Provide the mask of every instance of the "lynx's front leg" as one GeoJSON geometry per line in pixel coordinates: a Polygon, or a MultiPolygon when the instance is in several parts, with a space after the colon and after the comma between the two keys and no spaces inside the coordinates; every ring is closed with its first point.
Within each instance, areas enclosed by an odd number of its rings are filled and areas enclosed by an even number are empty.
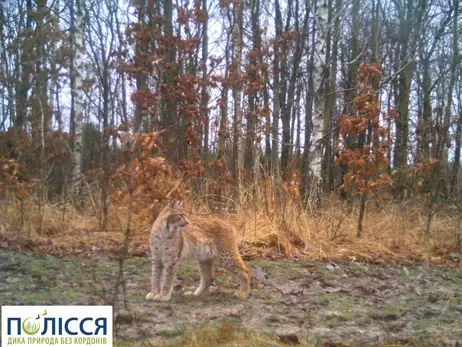
{"type": "Polygon", "coordinates": [[[161,278],[163,271],[163,264],[158,260],[153,260],[152,263],[152,269],[151,288],[151,292],[147,293],[146,300],[153,300],[156,295],[160,293],[161,282],[161,278]]]}
{"type": "Polygon", "coordinates": [[[213,278],[213,261],[205,261],[199,263],[200,277],[200,284],[196,291],[194,293],[190,291],[184,293],[185,296],[200,296],[206,292],[210,286],[212,282],[213,278]]]}
{"type": "Polygon", "coordinates": [[[166,301],[170,300],[173,291],[174,283],[178,269],[179,265],[179,261],[176,262],[169,265],[164,265],[160,287],[160,291],[159,294],[155,295],[153,299],[155,301],[166,301]]]}

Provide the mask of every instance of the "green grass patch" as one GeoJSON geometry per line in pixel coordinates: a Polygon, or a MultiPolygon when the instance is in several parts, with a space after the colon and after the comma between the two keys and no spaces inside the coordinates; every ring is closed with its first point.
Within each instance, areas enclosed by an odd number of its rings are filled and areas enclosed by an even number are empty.
{"type": "Polygon", "coordinates": [[[188,277],[197,277],[199,276],[199,272],[197,266],[186,264],[181,264],[179,268],[178,273],[179,276],[188,277]]]}
{"type": "Polygon", "coordinates": [[[164,337],[175,337],[183,335],[184,331],[182,329],[178,328],[172,328],[170,329],[164,329],[160,331],[157,332],[157,335],[164,337]]]}

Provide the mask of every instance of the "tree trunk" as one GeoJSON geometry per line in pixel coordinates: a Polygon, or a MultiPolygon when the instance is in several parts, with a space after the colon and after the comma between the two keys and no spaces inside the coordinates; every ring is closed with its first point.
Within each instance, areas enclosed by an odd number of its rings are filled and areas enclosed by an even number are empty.
{"type": "MultiPolygon", "coordinates": [[[[289,155],[291,146],[290,139],[290,131],[291,107],[293,103],[293,95],[295,86],[289,85],[290,81],[288,67],[289,55],[288,38],[281,37],[280,48],[280,81],[279,104],[281,112],[282,133],[281,152],[281,167],[283,174],[283,180],[287,179],[287,175],[289,170],[289,155]],[[292,95],[292,99],[288,99],[287,96],[288,88],[292,95]]],[[[287,4],[287,15],[284,33],[290,32],[290,21],[292,17],[292,10],[293,0],[289,0],[287,4]]],[[[298,16],[296,16],[295,24],[298,28],[298,16]]],[[[296,52],[292,58],[296,60],[296,52]]]]}
{"type": "MultiPolygon", "coordinates": [[[[3,81],[7,81],[7,77],[11,77],[8,65],[6,47],[4,34],[4,30],[3,30],[6,18],[5,11],[6,0],[0,0],[0,62],[1,60],[0,66],[1,70],[0,77],[3,81]]],[[[2,119],[0,123],[0,128],[2,131],[6,130],[5,127],[6,122],[8,119],[10,124],[14,124],[14,100],[13,83],[9,82],[5,85],[8,97],[8,105],[6,109],[4,104],[2,104],[2,119]]]]}
{"type": "MultiPolygon", "coordinates": [[[[122,99],[120,103],[121,108],[121,112],[120,117],[121,115],[122,122],[128,122],[127,99],[127,94],[126,77],[124,72],[121,72],[121,83],[122,95],[122,99]]],[[[123,42],[124,38],[122,31],[121,25],[117,11],[114,17],[114,19],[116,24],[116,28],[119,42],[118,53],[120,55],[121,55],[125,48],[123,44],[120,44],[123,42]]]]}
{"type": "MultiPolygon", "coordinates": [[[[4,14],[4,8],[5,0],[0,0],[0,64],[1,70],[0,75],[0,79],[6,81],[7,71],[7,63],[5,51],[4,46],[3,32],[4,14]]],[[[2,102],[2,118],[0,121],[0,131],[4,131],[4,125],[8,116],[8,111],[9,110],[5,111],[5,106],[2,102]]],[[[1,90],[0,88],[0,93],[4,94],[4,88],[3,86],[1,90]]],[[[8,98],[13,97],[8,91],[8,98]]]]}
{"type": "Polygon", "coordinates": [[[6,2],[6,0],[0,0],[0,57],[1,61],[2,73],[4,75],[7,70],[7,65],[5,47],[3,36],[3,32],[4,20],[6,17],[4,14],[4,9],[6,2]]]}
{"type": "Polygon", "coordinates": [[[270,100],[268,86],[269,80],[268,71],[264,75],[263,97],[264,107],[267,112],[267,115],[265,121],[265,160],[264,158],[265,166],[265,171],[266,169],[269,173],[271,169],[272,142],[271,141],[271,119],[269,109],[270,111],[270,100]]]}
{"type": "MultiPolygon", "coordinates": [[[[430,150],[430,146],[435,144],[435,132],[433,128],[431,96],[432,90],[433,88],[431,78],[431,62],[433,54],[441,37],[445,31],[446,25],[448,23],[442,23],[440,29],[435,33],[431,35],[434,37],[430,45],[424,43],[430,33],[423,30],[420,36],[420,43],[419,56],[421,71],[421,75],[423,75],[421,84],[423,99],[422,113],[417,126],[417,133],[418,153],[428,158],[432,154],[430,150]]],[[[424,7],[421,11],[425,11],[424,7]]],[[[449,21],[450,17],[446,20],[449,21]]]]}
{"type": "Polygon", "coordinates": [[[236,200],[240,203],[240,194],[242,187],[242,178],[241,169],[243,165],[242,140],[242,123],[241,94],[242,84],[241,79],[242,43],[242,17],[243,5],[240,1],[233,4],[233,54],[234,52],[233,61],[233,85],[234,114],[233,139],[233,174],[236,187],[236,200]]]}
{"type": "MultiPolygon", "coordinates": [[[[322,188],[322,161],[323,151],[322,140],[324,131],[323,127],[324,121],[326,86],[327,81],[329,77],[329,72],[326,63],[327,31],[328,9],[328,0],[319,0],[316,13],[316,28],[317,36],[315,48],[313,80],[314,84],[314,94],[313,117],[312,121],[313,125],[313,134],[311,146],[311,161],[310,166],[312,175],[309,198],[313,207],[319,205],[322,188]]],[[[306,176],[310,173],[305,172],[306,176]]]]}
{"type": "Polygon", "coordinates": [[[290,138],[291,148],[289,154],[290,158],[297,159],[298,161],[300,146],[300,128],[301,124],[300,120],[301,98],[302,87],[301,83],[298,83],[297,86],[294,106],[291,108],[292,112],[291,121],[291,131],[290,138]],[[297,129],[297,131],[294,130],[297,129]]]}
{"type": "Polygon", "coordinates": [[[299,1],[295,0],[295,29],[298,33],[295,43],[295,51],[292,60],[292,72],[287,84],[289,88],[288,87],[287,101],[284,101],[284,105],[282,118],[283,128],[283,136],[282,141],[283,143],[281,151],[281,167],[287,172],[290,168],[289,158],[291,150],[293,146],[293,141],[290,130],[290,123],[293,106],[296,100],[295,93],[300,65],[303,51],[303,42],[300,37],[308,32],[308,24],[309,14],[308,9],[305,13],[302,31],[300,32],[298,20],[299,1]]]}
{"type": "Polygon", "coordinates": [[[315,25],[314,23],[311,32],[311,41],[307,47],[310,47],[309,62],[307,65],[307,71],[308,79],[305,94],[305,106],[306,104],[305,119],[304,144],[304,150],[302,160],[302,172],[304,173],[303,177],[302,192],[303,200],[306,202],[310,202],[310,189],[311,185],[310,164],[311,136],[313,116],[314,83],[313,79],[314,75],[314,57],[316,53],[316,34],[315,25]]]}
{"type": "Polygon", "coordinates": [[[73,72],[74,76],[74,84],[72,87],[72,92],[74,96],[74,103],[72,106],[75,116],[75,132],[73,152],[73,163],[72,186],[73,199],[76,206],[81,207],[83,203],[82,188],[83,184],[82,179],[83,179],[81,169],[82,164],[83,124],[84,100],[85,96],[83,88],[84,60],[84,35],[85,31],[84,22],[84,16],[85,0],[77,0],[76,4],[75,17],[74,42],[74,56],[75,68],[73,72]]]}
{"type": "MultiPolygon", "coordinates": [[[[27,114],[27,100],[30,87],[30,77],[32,69],[33,59],[32,60],[33,49],[32,42],[25,42],[28,40],[25,40],[22,53],[20,60],[21,60],[19,69],[17,70],[21,71],[20,80],[16,88],[16,115],[14,123],[14,130],[16,135],[18,134],[19,130],[25,123],[27,114]]],[[[32,31],[32,13],[33,9],[32,4],[32,0],[26,0],[26,31],[32,31]]]]}
{"type": "MultiPolygon", "coordinates": [[[[228,89],[229,91],[228,83],[223,83],[221,93],[220,103],[219,107],[220,113],[220,121],[218,139],[218,158],[222,158],[225,156],[227,147],[226,145],[226,141],[229,136],[228,131],[228,89]]],[[[224,80],[228,82],[229,74],[229,67],[230,59],[229,55],[230,39],[230,35],[228,34],[226,39],[225,56],[225,73],[224,80]]],[[[229,6],[226,11],[228,18],[230,24],[231,22],[231,16],[229,6]]]]}
{"type": "Polygon", "coordinates": [[[38,166],[40,169],[41,192],[39,201],[46,204],[48,200],[47,176],[46,173],[47,169],[45,155],[45,139],[48,133],[49,117],[47,98],[47,78],[44,69],[46,65],[44,54],[44,38],[43,19],[46,15],[45,0],[36,0],[37,10],[37,17],[36,21],[37,25],[36,34],[36,55],[35,88],[34,94],[37,105],[37,109],[40,116],[40,125],[36,127],[40,130],[40,151],[38,159],[38,166]]]}
{"type": "MultiPolygon", "coordinates": [[[[458,29],[459,11],[459,0],[453,0],[452,3],[454,14],[453,13],[452,48],[453,52],[451,69],[450,80],[448,90],[448,99],[446,104],[445,115],[445,132],[447,133],[449,126],[450,122],[452,102],[454,87],[456,80],[456,74],[459,67],[460,58],[459,53],[459,33],[458,29]]],[[[458,153],[454,153],[459,157],[457,161],[461,160],[460,159],[460,129],[461,125],[460,119],[456,129],[456,152],[458,143],[458,153]]],[[[455,190],[457,179],[457,171],[459,170],[454,170],[455,174],[454,178],[451,183],[451,191],[455,190]]],[[[456,161],[454,160],[454,166],[456,161]]]]}
{"type": "Polygon", "coordinates": [[[251,181],[253,180],[255,165],[257,138],[256,133],[257,113],[256,97],[260,90],[254,87],[254,84],[258,83],[258,63],[261,59],[261,39],[259,23],[260,12],[260,0],[253,0],[251,3],[251,17],[252,37],[253,45],[252,50],[249,55],[250,56],[247,73],[250,86],[248,89],[248,109],[246,115],[247,125],[246,130],[244,167],[251,181]]]}
{"type": "MultiPolygon", "coordinates": [[[[351,55],[350,59],[352,62],[349,67],[348,73],[349,77],[346,85],[344,114],[351,116],[355,115],[356,109],[354,103],[354,99],[357,93],[357,88],[359,64],[360,59],[359,54],[359,14],[360,4],[359,0],[354,0],[352,8],[352,22],[353,28],[351,42],[351,55]]],[[[355,134],[348,134],[345,142],[347,147],[351,149],[356,148],[358,144],[358,136],[355,134]]],[[[342,180],[346,171],[347,167],[342,167],[342,180]]]]}
{"type": "Polygon", "coordinates": [[[273,139],[272,144],[271,167],[275,185],[279,174],[279,129],[280,107],[280,54],[280,45],[278,42],[282,32],[282,18],[279,0],[275,0],[275,28],[276,36],[274,42],[273,78],[273,108],[272,131],[272,135],[273,139]]]}
{"type": "MultiPolygon", "coordinates": [[[[73,154],[74,149],[75,127],[75,91],[75,61],[75,34],[76,28],[75,21],[76,17],[75,13],[76,9],[73,3],[70,7],[70,39],[71,43],[72,53],[69,64],[71,93],[71,104],[69,126],[69,132],[71,140],[69,146],[73,154]]],[[[72,183],[72,176],[70,180],[72,183]]],[[[70,175],[73,175],[71,171],[70,175]]],[[[72,191],[70,195],[72,196],[72,191]]]]}
{"type": "Polygon", "coordinates": [[[455,149],[453,169],[453,176],[451,184],[451,189],[454,194],[458,195],[458,179],[460,167],[461,148],[462,138],[462,108],[461,104],[462,100],[462,87],[459,86],[458,95],[458,114],[459,112],[457,123],[455,137],[455,143],[456,141],[455,149]]]}
{"type": "MultiPolygon", "coordinates": [[[[175,89],[174,80],[178,73],[178,70],[176,62],[176,51],[173,39],[173,7],[172,0],[165,0],[164,5],[164,31],[166,42],[165,41],[166,46],[164,58],[165,74],[164,82],[165,86],[163,96],[165,110],[163,123],[165,128],[167,129],[166,140],[167,144],[175,130],[173,126],[177,121],[177,103],[175,95],[175,89]]],[[[186,148],[179,142],[175,140],[177,149],[176,154],[170,154],[169,159],[173,162],[180,160],[186,156],[186,148]]],[[[176,133],[176,138],[183,140],[184,131],[182,123],[180,133],[176,133]]]]}
{"type": "Polygon", "coordinates": [[[419,127],[418,131],[421,138],[419,142],[420,147],[419,149],[422,155],[429,158],[430,152],[430,146],[432,138],[433,129],[432,118],[431,93],[430,61],[425,55],[421,57],[421,64],[423,77],[422,84],[423,105],[422,112],[422,122],[418,125],[419,127]]]}
{"type": "MultiPolygon", "coordinates": [[[[53,116],[56,115],[56,119],[61,119],[57,112],[55,114],[55,99],[55,95],[59,95],[58,77],[57,65],[56,61],[52,56],[50,59],[50,69],[51,77],[49,91],[49,103],[50,113],[47,127],[48,126],[50,130],[52,130],[53,120],[53,116]]],[[[53,11],[53,28],[56,33],[60,31],[59,24],[60,0],[55,0],[53,11]]],[[[51,43],[51,51],[54,55],[57,49],[57,48],[55,39],[51,43]]],[[[59,127],[61,127],[61,121],[57,123],[59,123],[59,127]]],[[[56,104],[58,104],[58,98],[56,104]]]]}
{"type": "MultiPolygon", "coordinates": [[[[141,68],[146,66],[146,56],[148,53],[148,38],[144,37],[140,37],[140,38],[136,40],[136,45],[135,49],[136,53],[135,64],[141,68]]],[[[146,22],[146,0],[141,0],[137,2],[138,20],[139,25],[140,23],[141,30],[145,30],[146,22]]],[[[139,104],[140,103],[136,103],[134,117],[134,128],[136,132],[141,131],[141,126],[143,119],[143,111],[139,104]]],[[[143,73],[138,73],[136,77],[136,87],[138,91],[142,90],[147,89],[147,76],[143,73]]]]}
{"type": "Polygon", "coordinates": [[[109,118],[110,86],[109,72],[109,60],[104,54],[102,57],[102,75],[101,77],[103,97],[103,106],[102,115],[103,121],[102,142],[101,147],[103,176],[102,185],[102,198],[101,196],[102,210],[101,229],[106,230],[108,219],[108,211],[109,205],[108,200],[109,194],[108,190],[109,180],[109,159],[108,155],[109,147],[109,138],[108,134],[109,118]]]}
{"type": "Polygon", "coordinates": [[[333,119],[335,119],[336,92],[335,94],[336,85],[337,65],[338,47],[340,24],[341,0],[336,0],[333,8],[333,0],[330,0],[329,5],[329,23],[333,23],[333,31],[329,30],[328,46],[326,52],[328,58],[327,60],[330,65],[330,70],[329,77],[326,89],[327,93],[325,100],[325,111],[323,129],[323,133],[325,148],[325,153],[322,164],[323,177],[325,177],[324,188],[330,191],[333,187],[333,165],[334,165],[332,153],[332,133],[333,119]]]}
{"type": "Polygon", "coordinates": [[[209,119],[208,108],[209,96],[207,90],[207,84],[208,72],[207,68],[208,50],[208,17],[207,0],[202,0],[202,10],[206,12],[206,17],[204,21],[202,31],[203,31],[202,46],[202,60],[201,64],[202,68],[202,76],[201,99],[201,117],[204,124],[204,129],[202,153],[205,155],[209,152],[209,119]]]}
{"type": "MultiPolygon", "coordinates": [[[[414,49],[409,48],[411,32],[415,25],[417,28],[420,22],[413,23],[417,15],[413,12],[416,10],[413,5],[414,0],[406,0],[405,7],[400,9],[399,17],[400,17],[399,23],[400,31],[399,37],[400,51],[399,62],[401,70],[398,75],[398,99],[397,106],[398,116],[395,123],[396,129],[396,137],[394,159],[394,166],[396,170],[407,165],[408,157],[409,125],[409,106],[411,86],[414,70],[414,49]]],[[[419,30],[415,28],[414,36],[416,37],[419,30]]],[[[417,10],[422,11],[422,9],[417,10]]]]}

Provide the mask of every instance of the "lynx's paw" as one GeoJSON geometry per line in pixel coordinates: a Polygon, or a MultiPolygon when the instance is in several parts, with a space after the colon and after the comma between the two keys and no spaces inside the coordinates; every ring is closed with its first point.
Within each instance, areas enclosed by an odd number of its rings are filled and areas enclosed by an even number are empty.
{"type": "Polygon", "coordinates": [[[238,291],[234,293],[234,296],[240,298],[246,298],[248,297],[250,293],[242,292],[238,291]]]}
{"type": "Polygon", "coordinates": [[[194,296],[194,292],[190,291],[188,291],[184,293],[184,296],[194,296]]]}
{"type": "Polygon", "coordinates": [[[154,296],[153,300],[156,301],[168,301],[170,300],[170,296],[158,294],[154,296]]]}
{"type": "Polygon", "coordinates": [[[155,293],[151,292],[149,292],[146,296],[146,300],[149,301],[151,301],[155,299],[153,298],[157,295],[155,293]]]}

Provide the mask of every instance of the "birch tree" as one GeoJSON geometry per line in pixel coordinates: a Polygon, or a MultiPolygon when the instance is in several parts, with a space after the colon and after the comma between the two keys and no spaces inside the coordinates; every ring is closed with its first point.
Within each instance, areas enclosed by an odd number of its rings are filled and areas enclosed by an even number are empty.
{"type": "Polygon", "coordinates": [[[74,71],[70,72],[74,75],[74,82],[72,86],[73,102],[72,107],[74,111],[75,118],[74,123],[74,132],[73,161],[72,184],[72,191],[74,202],[77,206],[82,206],[82,174],[81,170],[82,162],[83,124],[82,122],[83,118],[85,97],[83,86],[84,62],[84,35],[85,31],[84,14],[85,0],[76,0],[75,21],[75,25],[73,29],[74,43],[74,54],[73,58],[74,62],[74,71]]]}
{"type": "Polygon", "coordinates": [[[328,69],[326,65],[327,26],[329,2],[328,0],[319,0],[316,12],[316,41],[315,45],[313,74],[314,92],[313,115],[312,121],[313,127],[313,133],[310,146],[311,156],[310,166],[312,178],[309,193],[309,198],[312,203],[318,201],[322,186],[322,159],[323,153],[322,148],[322,144],[325,104],[325,90],[329,75],[328,69]]]}

